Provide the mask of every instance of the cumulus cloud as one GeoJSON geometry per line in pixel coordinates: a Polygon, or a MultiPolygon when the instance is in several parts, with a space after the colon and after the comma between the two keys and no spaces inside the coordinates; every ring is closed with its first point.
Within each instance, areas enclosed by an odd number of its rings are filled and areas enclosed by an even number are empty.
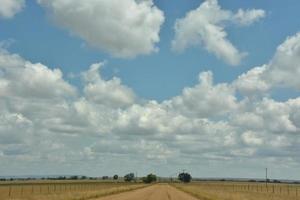
{"type": "Polygon", "coordinates": [[[110,80],[106,81],[101,78],[99,70],[104,63],[97,63],[90,66],[90,69],[82,74],[84,81],[87,83],[84,89],[85,96],[88,100],[96,103],[105,105],[115,107],[115,106],[120,107],[133,104],[135,100],[135,95],[133,91],[129,88],[121,84],[121,80],[115,76],[110,80]]]}
{"type": "Polygon", "coordinates": [[[269,64],[262,76],[262,79],[266,79],[266,81],[274,85],[281,87],[292,87],[300,91],[300,81],[298,77],[300,76],[300,32],[295,35],[287,38],[285,42],[278,47],[274,57],[269,64]]]}
{"type": "Polygon", "coordinates": [[[271,85],[261,78],[262,75],[265,71],[267,67],[265,64],[264,66],[256,67],[253,68],[245,73],[244,73],[237,78],[237,80],[235,80],[233,84],[243,95],[247,96],[251,96],[264,95],[271,87],[271,85]]]}
{"type": "Polygon", "coordinates": [[[160,40],[159,36],[160,28],[164,21],[164,15],[162,11],[157,8],[151,0],[144,0],[140,1],[136,0],[107,0],[77,1],[73,1],[55,0],[51,1],[45,0],[38,0],[39,3],[48,10],[52,18],[61,26],[67,29],[73,34],[78,36],[87,41],[90,46],[98,48],[107,52],[116,57],[129,58],[139,55],[146,55],[158,51],[156,44],[160,40]]]}
{"type": "Polygon", "coordinates": [[[76,89],[65,81],[62,76],[62,72],[58,69],[54,69],[52,70],[45,66],[39,63],[34,64],[30,62],[25,60],[19,56],[14,54],[10,54],[4,50],[0,50],[0,70],[2,78],[0,84],[1,91],[0,96],[27,96],[46,99],[52,98],[56,98],[61,97],[65,95],[76,95],[76,89]]]}
{"type": "Polygon", "coordinates": [[[260,19],[265,17],[265,15],[266,15],[264,10],[258,9],[247,10],[239,9],[237,13],[233,15],[233,21],[238,24],[244,26],[250,25],[255,22],[259,21],[260,19]]]}
{"type": "Polygon", "coordinates": [[[6,19],[14,17],[17,13],[21,11],[25,5],[25,0],[0,0],[0,18],[4,18],[6,19]]]}
{"type": "Polygon", "coordinates": [[[199,76],[199,84],[191,88],[184,88],[181,96],[175,97],[170,101],[168,103],[173,107],[183,113],[194,116],[203,117],[211,117],[224,114],[235,109],[237,105],[234,89],[230,85],[226,84],[221,84],[213,85],[213,75],[210,71],[208,72],[202,72],[199,76]]]}
{"type": "Polygon", "coordinates": [[[300,76],[300,65],[299,67],[300,59],[300,32],[295,35],[287,38],[277,49],[275,54],[271,60],[267,64],[257,67],[253,68],[247,72],[239,76],[237,80],[234,83],[235,87],[243,94],[247,96],[254,96],[260,94],[266,93],[273,88],[292,88],[299,91],[300,89],[300,82],[298,77],[300,76]]]}
{"type": "Polygon", "coordinates": [[[265,16],[264,10],[258,10],[254,9],[245,11],[241,9],[235,14],[231,11],[222,9],[219,5],[217,0],[207,0],[198,7],[198,8],[187,13],[185,17],[180,19],[177,19],[175,25],[175,37],[172,43],[173,50],[180,52],[191,46],[203,46],[208,52],[212,53],[218,58],[223,60],[227,63],[234,66],[239,65],[241,61],[247,54],[239,51],[227,38],[227,33],[225,30],[226,22],[233,22],[242,25],[249,25],[257,21],[265,16]]]}
{"type": "MultiPolygon", "coordinates": [[[[287,160],[294,165],[298,167],[300,163],[297,153],[299,149],[300,119],[300,97],[283,101],[274,100],[271,95],[263,95],[278,84],[265,77],[272,68],[277,69],[278,55],[296,56],[297,45],[292,41],[293,48],[287,48],[283,51],[276,52],[271,61],[261,67],[255,67],[237,78],[231,83],[214,83],[212,72],[200,72],[199,77],[199,82],[193,86],[184,88],[181,94],[172,98],[159,102],[152,100],[140,100],[133,90],[123,84],[119,78],[115,77],[105,80],[101,75],[101,68],[105,63],[95,63],[80,74],[82,88],[72,85],[66,81],[62,72],[58,69],[53,69],[41,64],[31,62],[18,55],[0,50],[0,151],[1,171],[9,173],[11,169],[17,170],[21,167],[13,164],[21,161],[29,169],[35,170],[36,166],[56,170],[69,169],[70,165],[85,169],[96,166],[97,171],[92,169],[88,172],[97,175],[99,169],[108,169],[107,173],[112,173],[119,168],[119,163],[123,162],[124,174],[138,166],[155,168],[154,165],[167,166],[162,173],[169,173],[169,166],[173,169],[181,167],[183,162],[191,167],[209,163],[218,166],[218,164],[234,167],[237,162],[258,167],[263,167],[260,161],[267,160],[262,164],[275,164],[279,168],[286,165],[287,160]],[[60,162],[60,169],[54,168],[53,163],[60,162]],[[237,91],[243,91],[238,97],[237,91]],[[86,162],[86,166],[81,165],[86,162]]],[[[288,66],[290,59],[286,59],[287,65],[282,61],[280,66],[288,66]]],[[[286,87],[293,87],[295,84],[285,84],[286,87]]],[[[282,67],[281,70],[290,69],[282,67]]]]}

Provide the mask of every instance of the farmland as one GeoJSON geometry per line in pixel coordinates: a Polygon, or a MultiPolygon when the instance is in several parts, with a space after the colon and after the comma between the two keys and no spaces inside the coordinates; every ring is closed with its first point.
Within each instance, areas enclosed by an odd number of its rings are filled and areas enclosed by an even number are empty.
{"type": "Polygon", "coordinates": [[[90,199],[117,193],[134,190],[140,188],[145,187],[145,185],[138,183],[111,182],[107,181],[106,182],[100,181],[81,181],[32,181],[10,182],[6,182],[0,183],[0,199],[3,200],[9,199],[28,200],[26,199],[35,200],[72,200],[79,200],[90,199]]]}
{"type": "Polygon", "coordinates": [[[197,182],[199,183],[181,184],[174,184],[175,187],[200,199],[207,200],[272,200],[296,200],[300,199],[300,185],[286,184],[273,184],[269,183],[267,186],[263,183],[256,183],[220,182],[197,182]]]}
{"type": "Polygon", "coordinates": [[[181,183],[160,183],[156,184],[128,183],[121,181],[83,180],[75,180],[53,181],[45,180],[43,181],[22,181],[4,182],[0,183],[0,199],[3,200],[9,199],[20,200],[85,200],[91,199],[104,200],[121,200],[126,199],[135,200],[141,200],[145,199],[150,200],[193,200],[197,199],[204,200],[287,200],[300,200],[300,185],[294,184],[277,184],[269,183],[266,187],[266,183],[240,182],[205,181],[199,182],[194,182],[185,184],[181,183]]]}

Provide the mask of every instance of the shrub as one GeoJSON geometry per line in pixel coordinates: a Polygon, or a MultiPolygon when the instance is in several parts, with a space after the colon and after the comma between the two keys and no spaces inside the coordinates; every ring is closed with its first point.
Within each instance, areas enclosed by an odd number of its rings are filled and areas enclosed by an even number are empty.
{"type": "Polygon", "coordinates": [[[124,176],[124,181],[128,182],[133,181],[135,177],[134,174],[135,173],[130,173],[124,176]]]}
{"type": "Polygon", "coordinates": [[[152,174],[149,174],[145,177],[143,177],[143,182],[145,183],[149,183],[156,182],[157,178],[156,175],[152,174]]]}
{"type": "Polygon", "coordinates": [[[192,178],[190,174],[188,173],[183,173],[185,172],[181,173],[178,175],[178,179],[183,182],[186,183],[190,182],[192,178]]]}

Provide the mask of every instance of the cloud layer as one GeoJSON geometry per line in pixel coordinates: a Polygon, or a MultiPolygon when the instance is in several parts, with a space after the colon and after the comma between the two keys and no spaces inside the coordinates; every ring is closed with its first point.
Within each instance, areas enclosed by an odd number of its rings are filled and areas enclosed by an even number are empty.
{"type": "Polygon", "coordinates": [[[234,23],[240,26],[245,26],[250,25],[264,17],[265,17],[265,12],[259,9],[245,10],[239,9],[237,13],[234,13],[228,10],[223,10],[219,5],[217,0],[207,0],[198,7],[198,8],[187,13],[185,17],[177,20],[174,28],[175,30],[175,37],[172,43],[173,50],[181,52],[191,46],[201,46],[218,58],[223,60],[227,63],[234,66],[239,65],[246,53],[240,51],[228,40],[226,30],[225,32],[225,27],[228,22],[234,23]]]}
{"type": "Polygon", "coordinates": [[[50,15],[56,22],[56,23],[70,31],[73,34],[83,39],[91,46],[107,52],[116,57],[127,58],[131,58],[140,55],[146,55],[158,51],[158,47],[155,46],[160,40],[159,36],[160,28],[164,21],[164,13],[156,7],[151,0],[121,0],[104,0],[76,1],[54,0],[52,1],[42,0],[37,1],[48,10],[50,15]]]}
{"type": "MultiPolygon", "coordinates": [[[[213,166],[237,166],[262,168],[266,165],[272,165],[274,170],[279,172],[284,168],[299,168],[300,162],[298,154],[300,141],[300,97],[283,101],[277,101],[272,98],[271,91],[279,87],[293,88],[299,91],[299,84],[296,79],[299,67],[299,56],[300,37],[297,33],[279,46],[273,58],[263,66],[253,68],[230,83],[214,84],[212,72],[200,72],[199,83],[192,87],[184,88],[182,94],[159,103],[153,100],[142,100],[128,87],[123,84],[117,76],[105,81],[101,76],[101,67],[104,63],[94,63],[88,70],[81,73],[82,90],[67,82],[59,69],[52,69],[40,63],[32,63],[17,55],[9,53],[4,50],[0,50],[0,151],[1,171],[8,173],[12,170],[22,170],[18,164],[21,160],[25,169],[24,173],[32,173],[35,169],[43,167],[51,171],[68,169],[70,165],[79,167],[85,174],[88,167],[95,166],[88,173],[98,174],[95,168],[108,169],[107,174],[117,169],[121,161],[124,172],[138,167],[146,172],[156,165],[174,166],[171,170],[178,169],[184,163],[190,167],[204,165],[209,163],[213,166]],[[54,168],[53,163],[60,163],[60,169],[54,168]],[[87,166],[81,164],[86,162],[87,166]]],[[[161,172],[170,173],[170,169],[166,166],[161,172]]]]}
{"type": "Polygon", "coordinates": [[[22,9],[25,5],[25,0],[0,0],[0,18],[7,18],[5,19],[12,18],[16,14],[22,10],[22,9]]]}

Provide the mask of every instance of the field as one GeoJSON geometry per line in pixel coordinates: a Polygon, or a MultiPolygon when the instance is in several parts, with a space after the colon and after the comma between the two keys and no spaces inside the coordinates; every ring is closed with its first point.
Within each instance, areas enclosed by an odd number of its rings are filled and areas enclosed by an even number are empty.
{"type": "Polygon", "coordinates": [[[86,200],[144,200],[194,200],[198,199],[203,200],[300,200],[300,185],[284,184],[276,184],[268,183],[267,187],[264,183],[229,182],[194,182],[186,184],[178,183],[164,183],[149,185],[138,183],[131,183],[107,181],[79,180],[67,181],[34,181],[12,182],[0,182],[0,200],[86,200]]]}
{"type": "Polygon", "coordinates": [[[174,184],[173,186],[194,196],[204,200],[300,200],[300,185],[278,184],[273,184],[269,183],[267,186],[263,183],[242,183],[220,182],[198,182],[200,183],[180,184],[174,184]]]}
{"type": "Polygon", "coordinates": [[[145,185],[138,183],[111,182],[89,181],[25,181],[23,182],[4,182],[0,183],[0,200],[12,199],[17,200],[78,200],[82,200],[91,199],[121,192],[129,191],[140,188],[145,187],[145,185]]]}

